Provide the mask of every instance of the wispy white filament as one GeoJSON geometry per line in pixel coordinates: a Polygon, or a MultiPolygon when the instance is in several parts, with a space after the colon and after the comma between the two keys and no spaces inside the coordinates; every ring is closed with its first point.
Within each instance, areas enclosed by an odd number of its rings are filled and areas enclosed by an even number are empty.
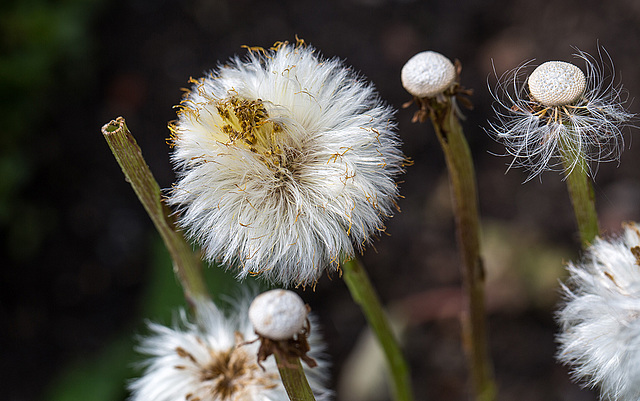
{"type": "Polygon", "coordinates": [[[382,102],[372,86],[338,60],[321,58],[312,47],[282,44],[273,49],[262,52],[252,51],[244,59],[236,58],[197,82],[182,103],[178,121],[173,126],[175,151],[172,156],[179,178],[169,202],[178,208],[181,224],[192,238],[201,244],[208,259],[239,267],[239,278],[255,273],[271,281],[287,285],[312,284],[327,269],[336,269],[341,259],[363,248],[371,236],[384,230],[383,221],[395,212],[398,192],[394,179],[401,172],[403,157],[400,150],[391,108],[382,102]]]}
{"type": "Polygon", "coordinates": [[[559,345],[558,359],[571,366],[574,376],[589,386],[600,388],[603,401],[640,401],[640,227],[633,223],[626,225],[623,236],[611,240],[597,239],[587,252],[581,263],[568,265],[569,279],[563,289],[566,301],[558,313],[561,332],[558,337],[559,345]]]}
{"type": "MultiPolygon", "coordinates": [[[[142,341],[140,351],[149,357],[145,364],[146,368],[142,376],[131,383],[129,387],[132,392],[131,401],[289,401],[273,358],[267,358],[260,367],[257,362],[259,342],[245,343],[257,339],[247,315],[250,299],[242,299],[235,305],[231,314],[226,315],[210,302],[197,303],[197,317],[193,320],[188,319],[184,310],[180,315],[180,321],[172,329],[155,323],[148,326],[153,334],[142,341]]],[[[315,323],[308,338],[311,349],[308,355],[319,363],[315,368],[303,367],[316,400],[332,400],[332,392],[325,387],[328,374],[328,363],[323,357],[323,347],[315,323]]]]}
{"type": "Polygon", "coordinates": [[[527,78],[531,63],[526,63],[501,77],[493,94],[497,102],[494,108],[498,120],[491,123],[491,132],[497,140],[505,144],[508,155],[514,157],[509,167],[516,166],[523,167],[530,171],[529,180],[547,170],[559,170],[567,174],[579,165],[585,165],[592,177],[596,171],[588,164],[618,160],[624,144],[622,130],[634,116],[625,110],[622,87],[614,84],[613,68],[609,72],[601,56],[599,60],[579,50],[576,56],[585,62],[585,81],[583,90],[580,74],[557,74],[556,78],[561,82],[551,82],[553,73],[547,74],[545,82],[539,82],[539,77],[533,77],[535,94],[529,90],[531,77],[527,78]],[[557,90],[564,87],[564,92],[557,90]]]}

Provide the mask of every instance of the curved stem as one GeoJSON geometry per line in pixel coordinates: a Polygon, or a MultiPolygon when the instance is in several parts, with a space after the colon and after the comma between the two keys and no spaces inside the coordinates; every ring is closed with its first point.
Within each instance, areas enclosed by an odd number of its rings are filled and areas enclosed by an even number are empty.
{"type": "Polygon", "coordinates": [[[355,302],[359,304],[369,324],[381,345],[389,366],[393,380],[395,393],[395,401],[409,401],[413,399],[408,365],[403,355],[399,345],[393,333],[378,296],[362,264],[355,258],[342,263],[343,278],[355,302]]]}
{"type": "Polygon", "coordinates": [[[471,153],[462,128],[451,101],[440,103],[434,99],[430,105],[430,117],[439,141],[443,150],[448,170],[451,188],[457,236],[462,258],[462,275],[466,298],[466,307],[462,317],[463,340],[469,361],[475,396],[476,400],[490,401],[496,399],[496,388],[493,376],[493,369],[487,343],[486,312],[484,290],[485,273],[480,254],[478,200],[475,174],[471,153]]]}
{"type": "Polygon", "coordinates": [[[102,133],[122,170],[126,179],[130,184],[150,217],[168,249],[173,261],[174,271],[182,285],[186,300],[192,305],[195,298],[209,299],[209,295],[202,274],[201,262],[183,236],[177,232],[174,221],[171,217],[171,211],[162,201],[162,195],[158,184],[143,157],[141,150],[126,125],[124,118],[118,117],[102,127],[102,133]]]}

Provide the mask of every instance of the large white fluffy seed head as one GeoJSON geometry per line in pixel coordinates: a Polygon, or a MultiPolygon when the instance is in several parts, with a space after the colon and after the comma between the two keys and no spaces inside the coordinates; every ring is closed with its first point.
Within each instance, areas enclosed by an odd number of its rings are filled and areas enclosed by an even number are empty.
{"type": "Polygon", "coordinates": [[[584,93],[586,86],[586,79],[585,75],[580,68],[570,63],[558,61],[550,61],[542,64],[535,69],[529,77],[528,84],[532,97],[543,105],[549,107],[565,105],[573,103],[579,99],[584,93]]]}
{"type": "Polygon", "coordinates": [[[627,224],[621,237],[607,240],[598,238],[588,250],[581,263],[568,265],[569,279],[563,289],[566,301],[558,313],[561,332],[558,338],[559,346],[558,359],[571,366],[574,377],[593,387],[600,387],[602,401],[640,401],[640,227],[635,223],[627,224]]]}
{"type": "MultiPolygon", "coordinates": [[[[143,375],[128,385],[132,393],[131,401],[167,401],[186,400],[217,401],[289,401],[288,397],[279,375],[274,358],[270,358],[258,364],[259,342],[253,340],[256,336],[248,318],[249,294],[232,304],[230,313],[226,314],[210,301],[200,301],[196,303],[196,316],[190,320],[183,310],[180,315],[180,322],[172,328],[157,324],[150,324],[151,335],[143,339],[138,350],[147,356],[143,375]]],[[[303,367],[316,400],[328,401],[333,398],[332,391],[326,388],[329,370],[329,365],[324,355],[324,345],[315,326],[308,338],[310,349],[308,356],[314,359],[318,364],[315,368],[303,367]]]]}
{"type": "Polygon", "coordinates": [[[262,336],[274,340],[285,340],[293,338],[302,331],[305,326],[307,319],[308,311],[306,306],[302,299],[295,292],[279,289],[263,292],[253,300],[249,309],[249,318],[253,325],[256,332],[262,336]]]}
{"type": "Polygon", "coordinates": [[[180,224],[191,238],[201,245],[207,260],[238,269],[239,279],[254,274],[280,285],[305,285],[314,283],[327,269],[336,270],[342,258],[353,256],[356,250],[362,250],[372,236],[384,230],[383,221],[395,212],[398,193],[395,178],[402,170],[403,156],[400,150],[391,108],[382,102],[371,84],[335,59],[323,59],[310,46],[281,44],[270,50],[250,51],[245,59],[236,58],[196,82],[181,104],[178,120],[171,126],[174,148],[172,159],[179,178],[169,197],[169,203],[178,209],[180,224]]]}
{"type": "Polygon", "coordinates": [[[452,85],[456,77],[456,72],[453,63],[447,58],[441,54],[433,51],[424,51],[413,56],[403,67],[401,71],[401,80],[404,88],[412,95],[420,98],[433,97],[443,92],[452,85]]]}

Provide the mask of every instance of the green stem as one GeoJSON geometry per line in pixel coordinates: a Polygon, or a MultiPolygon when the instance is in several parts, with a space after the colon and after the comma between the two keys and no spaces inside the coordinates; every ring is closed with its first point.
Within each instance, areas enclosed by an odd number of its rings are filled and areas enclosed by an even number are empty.
{"type": "Polygon", "coordinates": [[[463,339],[470,365],[473,387],[476,400],[488,401],[496,399],[496,387],[493,377],[493,370],[487,342],[486,312],[484,290],[485,274],[480,254],[478,200],[472,156],[461,125],[451,102],[439,103],[433,99],[430,110],[430,117],[445,157],[450,181],[457,236],[462,258],[462,275],[466,298],[465,311],[462,316],[463,339]]]}
{"type": "Polygon", "coordinates": [[[576,219],[581,241],[584,248],[590,245],[599,233],[599,226],[597,214],[595,206],[595,198],[592,183],[589,177],[585,159],[582,154],[573,152],[564,145],[561,149],[565,168],[568,172],[566,176],[566,181],[574,212],[576,219]]]}
{"type": "Polygon", "coordinates": [[[409,401],[413,399],[408,365],[402,353],[380,301],[368,276],[361,263],[355,258],[342,263],[343,278],[355,302],[359,304],[373,331],[380,342],[391,372],[395,389],[395,401],[409,401]]]}
{"type": "Polygon", "coordinates": [[[307,380],[299,358],[294,356],[288,357],[285,361],[276,353],[274,353],[278,369],[284,386],[288,396],[291,401],[315,401],[315,398],[307,380]]]}
{"type": "Polygon", "coordinates": [[[102,132],[125,176],[126,180],[130,183],[161,236],[173,260],[174,271],[182,285],[186,300],[192,304],[195,298],[205,299],[209,298],[202,272],[201,262],[183,236],[177,232],[174,221],[170,210],[162,201],[161,191],[158,184],[143,157],[141,150],[126,125],[124,118],[118,117],[102,127],[102,132]]]}

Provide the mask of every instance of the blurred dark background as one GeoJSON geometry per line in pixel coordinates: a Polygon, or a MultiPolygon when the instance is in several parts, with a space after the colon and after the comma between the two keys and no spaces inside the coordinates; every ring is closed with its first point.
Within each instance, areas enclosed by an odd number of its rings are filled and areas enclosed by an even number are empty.
{"type": "MultiPolygon", "coordinates": [[[[400,107],[409,97],[400,84],[399,73],[405,61],[419,51],[434,50],[463,63],[462,84],[475,90],[465,129],[476,161],[489,285],[491,346],[501,400],[596,400],[596,394],[571,383],[566,369],[554,363],[554,316],[563,262],[577,257],[579,245],[566,190],[559,174],[551,173],[522,185],[527,173],[515,169],[505,175],[507,159],[495,156],[505,150],[485,133],[493,102],[488,90],[502,73],[528,59],[572,61],[573,45],[594,55],[600,43],[615,61],[615,70],[632,99],[640,94],[637,64],[640,53],[640,3],[634,0],[480,1],[344,0],[340,1],[160,0],[109,1],[105,0],[7,0],[0,11],[0,235],[2,239],[0,297],[0,393],[5,400],[124,400],[126,379],[135,376],[134,336],[144,332],[144,318],[170,322],[171,311],[183,304],[166,255],[149,220],[123,176],[100,133],[100,126],[120,115],[125,117],[161,187],[168,188],[174,179],[168,157],[167,126],[189,77],[197,77],[235,54],[243,54],[242,45],[269,47],[274,41],[304,39],[329,57],[340,57],[375,83],[382,97],[395,106],[405,153],[415,161],[401,180],[401,212],[388,222],[388,233],[362,256],[385,303],[412,307],[404,343],[412,369],[417,400],[468,400],[465,369],[457,316],[459,272],[446,172],[441,151],[430,125],[409,123],[414,110],[400,107]]],[[[343,367],[365,324],[340,278],[323,278],[315,288],[300,293],[320,317],[334,363],[333,387],[339,388],[343,367]]],[[[621,163],[602,164],[596,178],[596,195],[604,231],[616,232],[624,220],[640,220],[640,157],[628,131],[621,163]]],[[[213,281],[228,283],[230,277],[212,269],[213,281]]],[[[629,103],[631,112],[639,113],[638,101],[629,103]]],[[[350,400],[340,389],[337,400],[350,400]]]]}

